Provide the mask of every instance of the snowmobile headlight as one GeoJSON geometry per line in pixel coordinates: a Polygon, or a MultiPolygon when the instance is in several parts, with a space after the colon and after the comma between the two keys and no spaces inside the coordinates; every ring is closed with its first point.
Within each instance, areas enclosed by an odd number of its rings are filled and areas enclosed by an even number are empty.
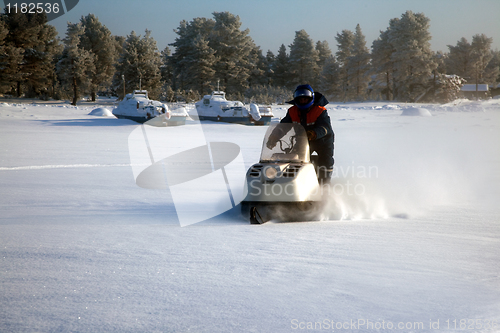
{"type": "Polygon", "coordinates": [[[265,177],[270,180],[272,180],[276,178],[278,174],[278,170],[276,168],[272,167],[267,167],[264,172],[265,177]]]}

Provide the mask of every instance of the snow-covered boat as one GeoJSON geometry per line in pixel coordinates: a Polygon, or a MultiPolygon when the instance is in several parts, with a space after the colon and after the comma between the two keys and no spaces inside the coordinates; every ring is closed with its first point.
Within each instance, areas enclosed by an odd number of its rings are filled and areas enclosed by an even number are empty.
{"type": "Polygon", "coordinates": [[[255,104],[250,104],[250,108],[248,109],[239,101],[226,101],[225,92],[217,90],[218,91],[213,91],[211,95],[206,95],[199,101],[195,103],[199,119],[202,120],[208,120],[222,122],[238,123],[248,125],[269,125],[273,116],[272,109],[270,106],[259,106],[255,104]]]}
{"type": "Polygon", "coordinates": [[[188,114],[184,108],[179,108],[171,111],[166,104],[154,100],[150,100],[146,90],[135,90],[132,94],[127,94],[124,100],[120,102],[116,108],[112,112],[117,118],[128,119],[141,123],[147,122],[148,124],[156,126],[169,126],[184,125],[188,114]]]}

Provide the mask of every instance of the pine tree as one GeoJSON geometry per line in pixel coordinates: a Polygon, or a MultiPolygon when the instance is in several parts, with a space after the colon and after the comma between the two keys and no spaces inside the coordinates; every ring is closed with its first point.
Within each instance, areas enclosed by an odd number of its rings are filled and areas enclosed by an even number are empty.
{"type": "Polygon", "coordinates": [[[389,41],[389,29],[381,33],[379,38],[372,43],[372,51],[371,55],[372,59],[372,67],[371,72],[375,75],[375,79],[372,84],[372,86],[375,92],[385,94],[385,100],[392,100],[394,96],[393,91],[394,85],[394,79],[393,75],[394,71],[394,62],[391,57],[395,50],[389,41]]]}
{"type": "Polygon", "coordinates": [[[310,84],[314,87],[317,83],[319,74],[319,69],[318,64],[319,58],[313,42],[305,30],[296,31],[295,37],[293,42],[290,46],[290,58],[289,56],[290,71],[292,75],[291,83],[298,84],[310,84]]]}
{"type": "Polygon", "coordinates": [[[284,44],[282,44],[279,49],[272,66],[273,70],[273,84],[274,86],[291,88],[292,85],[291,80],[289,68],[290,67],[289,62],[289,57],[286,51],[286,48],[284,44]]]}
{"type": "Polygon", "coordinates": [[[493,58],[493,54],[491,50],[491,46],[493,39],[488,37],[483,34],[475,34],[473,38],[471,45],[471,57],[472,69],[471,76],[472,82],[476,84],[476,87],[479,84],[491,84],[495,82],[498,75],[498,68],[495,72],[494,68],[492,68],[488,72],[488,66],[490,62],[493,58]]]}
{"type": "Polygon", "coordinates": [[[43,95],[47,96],[51,85],[55,70],[54,56],[62,50],[62,46],[57,38],[57,32],[54,26],[46,24],[42,24],[38,30],[37,43],[31,48],[25,50],[25,59],[24,70],[30,74],[25,77],[25,83],[28,89],[29,95],[33,97],[43,95]]]}
{"type": "Polygon", "coordinates": [[[342,92],[342,98],[344,102],[348,100],[348,94],[350,89],[350,85],[348,73],[348,59],[351,55],[355,37],[351,30],[343,30],[341,34],[337,33],[336,37],[338,50],[336,53],[337,61],[340,71],[339,69],[340,88],[342,92]]]}
{"type": "Polygon", "coordinates": [[[324,95],[334,100],[339,92],[339,80],[340,82],[339,73],[339,66],[332,54],[324,63],[322,71],[320,75],[320,83],[318,87],[324,95]]]}
{"type": "Polygon", "coordinates": [[[446,74],[446,63],[447,55],[441,51],[439,51],[434,54],[435,61],[437,65],[435,72],[443,74],[446,74]]]}
{"type": "Polygon", "coordinates": [[[400,99],[413,101],[426,92],[428,83],[433,71],[438,67],[434,60],[434,55],[430,48],[430,42],[431,36],[428,30],[430,21],[424,14],[420,13],[415,14],[411,11],[406,11],[399,20],[391,20],[392,24],[389,31],[389,41],[395,50],[390,58],[394,61],[394,75],[397,86],[396,96],[400,99]]]}
{"type": "Polygon", "coordinates": [[[347,70],[348,80],[351,84],[351,97],[357,100],[363,100],[366,96],[369,79],[368,73],[370,61],[370,55],[366,43],[364,35],[363,35],[359,24],[358,23],[354,35],[354,39],[351,50],[351,55],[347,59],[347,70]]]}
{"type": "Polygon", "coordinates": [[[0,46],[2,46],[3,48],[5,38],[8,34],[8,29],[4,21],[3,20],[3,16],[0,16],[0,46]]]}
{"type": "Polygon", "coordinates": [[[125,42],[126,38],[123,36],[112,36],[112,41],[114,46],[115,54],[114,56],[115,60],[115,65],[116,63],[123,51],[123,46],[125,42]]]}
{"type": "Polygon", "coordinates": [[[8,56],[4,41],[8,33],[8,29],[3,21],[0,16],[0,93],[2,93],[9,87],[9,83],[6,77],[7,68],[9,63],[8,62],[8,56]]]}
{"type": "Polygon", "coordinates": [[[456,46],[448,45],[449,52],[446,59],[446,69],[448,74],[454,74],[459,76],[467,80],[471,79],[472,70],[471,47],[470,43],[468,42],[466,38],[462,37],[457,43],[456,46]]]}
{"type": "Polygon", "coordinates": [[[250,75],[248,80],[249,86],[258,85],[265,85],[269,84],[268,73],[269,75],[269,65],[266,58],[262,53],[260,47],[255,47],[251,52],[249,62],[251,67],[250,75]]]}
{"type": "Polygon", "coordinates": [[[162,64],[160,70],[161,71],[162,81],[166,83],[170,83],[173,75],[171,66],[170,65],[170,59],[172,56],[172,54],[170,49],[167,45],[165,48],[161,53],[162,64]]]}
{"type": "Polygon", "coordinates": [[[456,46],[448,45],[449,51],[445,60],[446,66],[446,72],[449,74],[454,74],[464,78],[470,83],[478,84],[485,83],[495,85],[499,73],[499,69],[492,60],[494,59],[494,53],[491,49],[492,39],[483,34],[475,34],[471,44],[463,37],[457,42],[456,46]]]}
{"type": "Polygon", "coordinates": [[[315,48],[318,55],[318,67],[321,72],[325,64],[330,58],[332,56],[332,52],[327,41],[326,40],[322,42],[320,41],[316,42],[316,46],[315,48]]]}
{"type": "Polygon", "coordinates": [[[96,95],[99,89],[107,87],[111,84],[111,80],[115,71],[114,63],[116,59],[115,46],[114,40],[108,28],[100,23],[97,17],[93,14],[90,14],[85,17],[82,16],[80,21],[84,29],[84,33],[80,38],[80,46],[94,55],[95,63],[95,70],[91,78],[91,97],[92,101],[96,101],[96,95]]]}
{"type": "Polygon", "coordinates": [[[11,62],[10,70],[15,72],[10,74],[11,79],[15,79],[17,97],[20,97],[23,93],[23,87],[27,88],[27,91],[30,96],[35,96],[47,92],[47,88],[51,85],[51,81],[54,71],[53,57],[61,50],[57,36],[57,30],[52,26],[47,24],[47,19],[44,13],[39,14],[19,13],[12,12],[3,15],[2,21],[4,21],[9,32],[4,42],[12,59],[8,60],[11,62]],[[19,48],[23,50],[22,54],[23,58],[19,63],[17,60],[20,52],[19,48]]]}
{"type": "Polygon", "coordinates": [[[205,93],[210,93],[211,85],[214,79],[215,71],[213,68],[215,61],[215,51],[209,46],[209,42],[202,36],[199,36],[194,39],[192,45],[189,55],[182,60],[180,64],[187,62],[187,67],[189,67],[189,75],[187,75],[184,81],[185,87],[190,90],[196,90],[201,96],[205,93]]]}
{"type": "Polygon", "coordinates": [[[286,89],[282,87],[275,87],[268,85],[254,85],[249,88],[245,93],[245,102],[267,104],[277,103],[278,104],[282,104],[289,100],[290,100],[290,90],[286,89]]]}
{"type": "MultiPolygon", "coordinates": [[[[174,43],[168,44],[175,48],[175,52],[169,59],[169,65],[172,69],[172,82],[173,90],[178,89],[187,89],[191,88],[198,89],[198,87],[191,87],[184,82],[188,81],[191,74],[191,67],[200,59],[193,59],[192,56],[197,53],[192,51],[194,47],[193,42],[199,38],[209,41],[210,35],[214,29],[215,21],[211,19],[201,18],[194,18],[191,22],[181,21],[179,27],[174,31],[178,36],[176,38],[174,43]]],[[[215,58],[213,63],[208,65],[215,67],[215,62],[217,58],[215,58]]]]}
{"type": "Polygon", "coordinates": [[[266,79],[267,83],[271,85],[275,82],[273,82],[274,70],[275,57],[274,53],[270,50],[268,50],[266,54],[266,62],[267,66],[265,74],[266,79]]]}
{"type": "Polygon", "coordinates": [[[63,90],[68,94],[72,94],[72,105],[77,105],[77,100],[81,97],[82,93],[88,92],[92,83],[90,79],[95,70],[94,61],[94,55],[79,46],[81,37],[84,33],[84,26],[80,23],[73,24],[68,22],[68,26],[65,39],[63,40],[65,45],[61,58],[57,64],[58,75],[62,83],[63,90]]]}
{"type": "Polygon", "coordinates": [[[3,19],[3,16],[0,16],[0,94],[11,90],[16,82],[20,80],[21,76],[19,72],[19,67],[23,59],[24,49],[6,44],[5,40],[9,32],[6,24],[3,19]]]}
{"type": "Polygon", "coordinates": [[[116,71],[113,80],[113,87],[118,92],[123,91],[123,77],[125,80],[125,87],[127,91],[135,90],[140,88],[147,91],[150,98],[155,99],[159,98],[161,90],[161,74],[160,70],[161,62],[161,58],[160,53],[157,48],[156,42],[151,36],[151,31],[147,30],[142,38],[133,31],[128,36],[123,46],[123,50],[116,66],[116,71]]]}
{"type": "Polygon", "coordinates": [[[161,78],[162,86],[162,100],[167,100],[169,92],[168,88],[173,91],[171,87],[172,83],[173,75],[173,69],[171,63],[171,59],[172,57],[170,48],[167,45],[161,53],[161,59],[162,63],[160,67],[161,78]]]}
{"type": "Polygon", "coordinates": [[[499,49],[494,51],[490,51],[492,52],[492,58],[489,63],[486,69],[486,72],[491,74],[492,79],[488,83],[492,85],[493,88],[497,87],[500,81],[500,53],[499,49]],[[496,72],[496,76],[495,78],[495,74],[496,72]]]}
{"type": "Polygon", "coordinates": [[[253,41],[249,35],[249,29],[241,31],[240,28],[242,24],[239,17],[227,12],[213,12],[215,23],[210,39],[210,46],[216,51],[217,61],[215,65],[216,73],[216,78],[220,80],[228,94],[237,93],[242,94],[248,87],[248,80],[251,72],[255,64],[250,61],[252,52],[256,47],[253,41]]]}

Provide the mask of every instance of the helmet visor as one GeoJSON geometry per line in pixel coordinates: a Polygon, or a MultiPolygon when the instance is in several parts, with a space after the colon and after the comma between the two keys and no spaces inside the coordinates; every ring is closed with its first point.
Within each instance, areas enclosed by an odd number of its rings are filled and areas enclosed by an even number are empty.
{"type": "Polygon", "coordinates": [[[313,98],[313,94],[310,90],[306,89],[299,89],[294,92],[294,99],[300,97],[304,97],[313,98]]]}

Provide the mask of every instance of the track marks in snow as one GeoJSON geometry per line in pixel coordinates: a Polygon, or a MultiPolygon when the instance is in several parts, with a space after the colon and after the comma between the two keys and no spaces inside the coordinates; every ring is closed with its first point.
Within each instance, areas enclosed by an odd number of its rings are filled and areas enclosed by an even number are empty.
{"type": "Polygon", "coordinates": [[[7,167],[0,167],[0,171],[7,171],[30,170],[54,169],[72,168],[95,168],[118,167],[125,167],[140,166],[144,165],[122,164],[71,164],[69,165],[47,165],[29,166],[7,167]]]}

